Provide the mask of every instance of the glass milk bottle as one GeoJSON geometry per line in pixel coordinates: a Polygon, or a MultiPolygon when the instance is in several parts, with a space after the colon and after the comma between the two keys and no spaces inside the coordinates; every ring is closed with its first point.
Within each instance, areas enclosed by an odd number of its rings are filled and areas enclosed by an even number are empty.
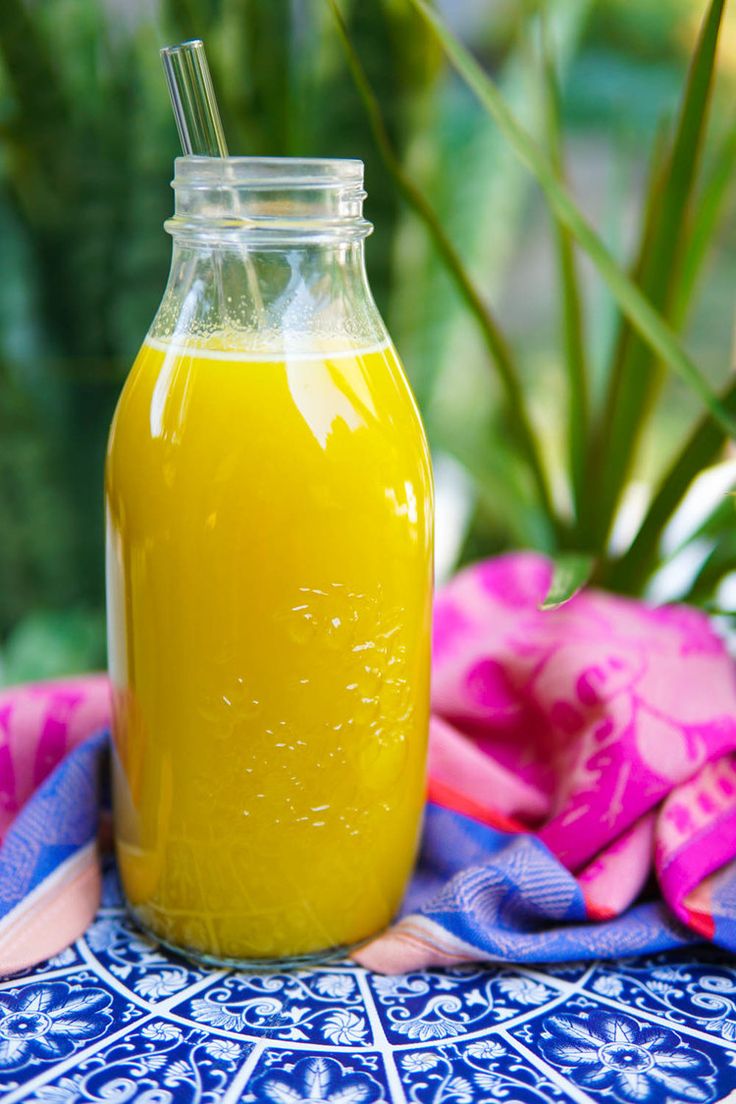
{"type": "Polygon", "coordinates": [[[109,662],[114,694],[114,805],[117,859],[129,907],[141,926],[171,946],[206,961],[266,966],[318,960],[360,943],[385,927],[397,910],[414,862],[424,795],[428,716],[432,575],[432,480],[426,439],[407,381],[371,296],[364,269],[363,167],[360,161],[184,157],[176,161],[172,267],[164,298],[121,394],[110,433],[106,472],[109,662]]]}

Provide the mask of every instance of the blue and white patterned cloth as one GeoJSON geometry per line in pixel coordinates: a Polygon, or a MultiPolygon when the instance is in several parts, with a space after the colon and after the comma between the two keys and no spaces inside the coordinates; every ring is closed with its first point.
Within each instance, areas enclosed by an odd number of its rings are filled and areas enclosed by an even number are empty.
{"type": "Polygon", "coordinates": [[[349,963],[294,973],[259,975],[197,968],[139,934],[125,917],[114,867],[107,867],[101,911],[83,938],[39,969],[0,983],[0,1101],[45,1104],[211,1104],[240,1101],[270,1104],[376,1104],[380,1101],[419,1104],[555,1104],[568,1101],[637,1104],[736,1101],[736,961],[717,949],[688,947],[639,959],[533,968],[473,966],[382,978],[349,963]]]}

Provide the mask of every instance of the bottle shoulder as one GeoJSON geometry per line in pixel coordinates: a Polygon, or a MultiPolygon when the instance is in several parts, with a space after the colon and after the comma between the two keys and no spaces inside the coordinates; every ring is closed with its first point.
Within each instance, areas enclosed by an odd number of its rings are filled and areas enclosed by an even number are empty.
{"type": "Polygon", "coordinates": [[[354,450],[366,449],[428,453],[419,411],[394,346],[388,341],[370,346],[347,348],[325,342],[322,348],[265,351],[243,344],[236,348],[231,335],[216,335],[202,342],[189,337],[179,344],[148,337],[135,361],[119,399],[110,435],[109,454],[131,442],[166,445],[169,449],[209,441],[216,452],[232,439],[242,438],[245,426],[264,454],[275,450],[308,448],[310,440],[332,454],[354,437],[354,450]]]}

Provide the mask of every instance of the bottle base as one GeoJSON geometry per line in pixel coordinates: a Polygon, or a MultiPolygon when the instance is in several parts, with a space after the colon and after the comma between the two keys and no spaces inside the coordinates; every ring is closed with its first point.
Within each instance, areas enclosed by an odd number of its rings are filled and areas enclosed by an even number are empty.
{"type": "Polygon", "coordinates": [[[286,971],[309,969],[315,967],[339,963],[353,951],[371,941],[378,934],[369,936],[354,943],[327,948],[312,952],[284,957],[244,958],[223,956],[176,944],[163,937],[141,920],[129,904],[126,911],[133,923],[146,935],[171,952],[190,961],[196,965],[211,968],[226,969],[257,973],[278,973],[286,971]]]}

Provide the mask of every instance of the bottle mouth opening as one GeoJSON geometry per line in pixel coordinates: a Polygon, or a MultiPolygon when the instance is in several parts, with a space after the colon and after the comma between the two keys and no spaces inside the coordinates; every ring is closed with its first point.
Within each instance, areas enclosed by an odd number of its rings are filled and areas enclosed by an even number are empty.
{"type": "Polygon", "coordinates": [[[231,157],[187,157],[176,158],[173,186],[175,197],[175,216],[164,224],[173,235],[232,239],[238,236],[246,236],[255,244],[268,245],[299,240],[318,242],[359,240],[371,232],[372,227],[363,217],[363,162],[355,159],[231,157]]]}
{"type": "Polygon", "coordinates": [[[172,183],[174,189],[181,187],[210,189],[217,188],[254,188],[259,190],[308,189],[362,189],[364,169],[363,161],[356,159],[235,156],[223,158],[219,157],[187,156],[175,159],[175,177],[172,183]]]}

